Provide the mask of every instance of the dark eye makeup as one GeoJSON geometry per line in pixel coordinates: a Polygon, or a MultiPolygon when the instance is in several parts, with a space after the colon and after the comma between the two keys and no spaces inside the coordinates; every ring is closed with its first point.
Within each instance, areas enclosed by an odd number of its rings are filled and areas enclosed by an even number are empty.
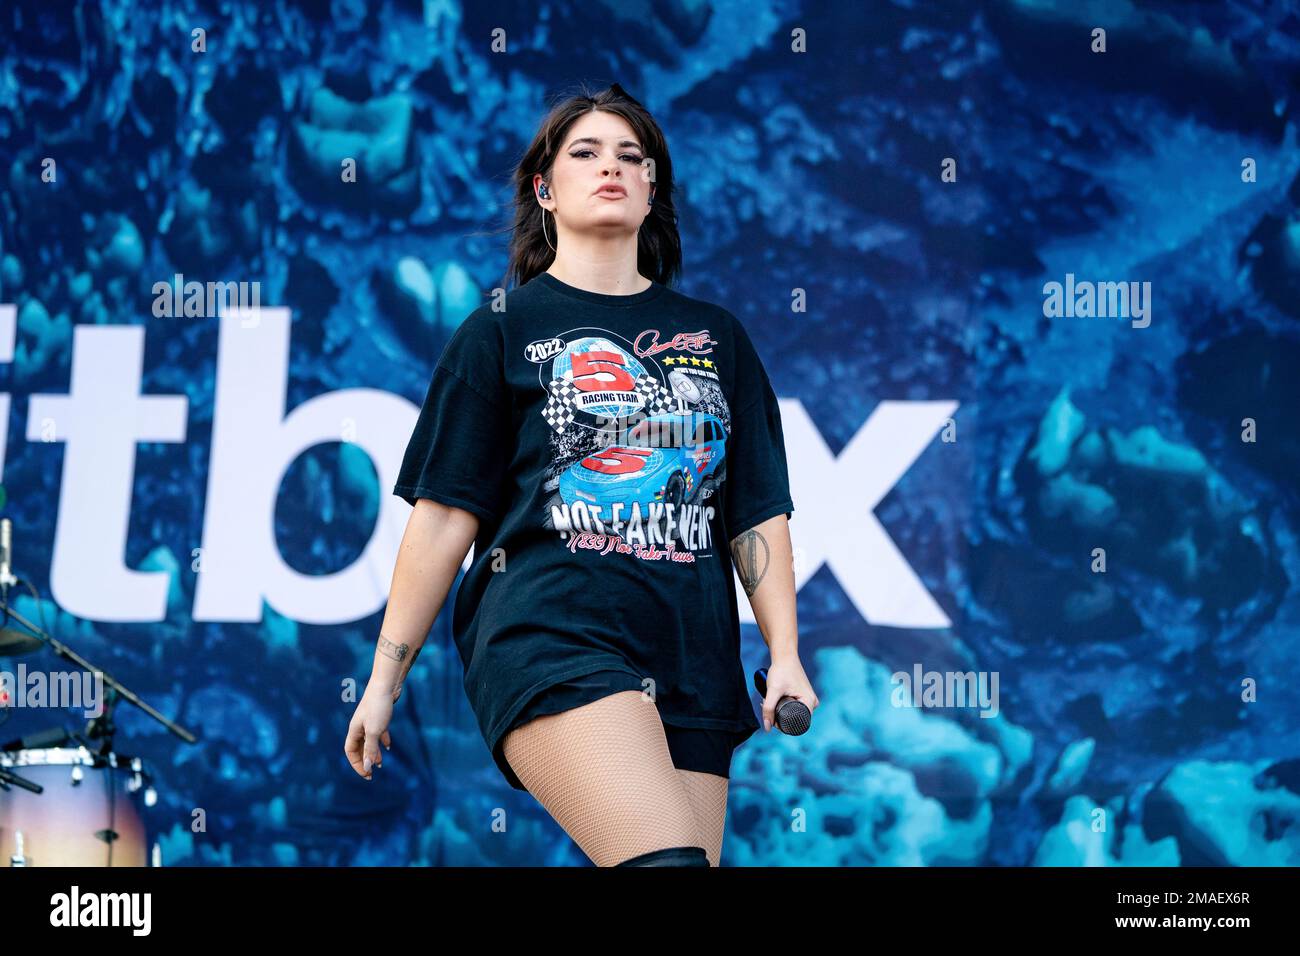
{"type": "MultiPolygon", "coordinates": [[[[581,158],[586,154],[590,154],[594,155],[594,151],[588,148],[584,148],[570,153],[571,158],[581,158]]],[[[622,153],[619,158],[626,158],[638,164],[643,162],[642,158],[639,154],[626,153],[622,153]]]]}

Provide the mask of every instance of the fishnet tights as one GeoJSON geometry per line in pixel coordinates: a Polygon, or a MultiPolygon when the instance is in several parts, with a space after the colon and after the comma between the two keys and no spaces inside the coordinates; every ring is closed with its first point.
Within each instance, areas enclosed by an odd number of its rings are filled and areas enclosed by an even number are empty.
{"type": "Polygon", "coordinates": [[[535,718],[510,731],[503,739],[502,751],[520,781],[597,866],[613,866],[636,855],[670,847],[703,846],[713,867],[719,865],[729,781],[726,777],[674,768],[657,707],[638,690],[619,691],[577,708],[535,718]]]}

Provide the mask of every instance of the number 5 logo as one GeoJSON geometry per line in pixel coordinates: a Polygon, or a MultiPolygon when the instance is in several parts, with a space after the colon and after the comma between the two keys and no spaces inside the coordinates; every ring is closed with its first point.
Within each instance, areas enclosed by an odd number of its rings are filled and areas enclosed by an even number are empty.
{"type": "Polygon", "coordinates": [[[627,474],[639,471],[644,467],[651,450],[638,448],[620,448],[603,449],[584,459],[581,465],[590,470],[604,474],[627,474]]]}
{"type": "Polygon", "coordinates": [[[636,380],[624,366],[624,357],[618,353],[605,351],[573,353],[572,360],[573,384],[580,389],[588,391],[603,390],[631,391],[636,380]]]}

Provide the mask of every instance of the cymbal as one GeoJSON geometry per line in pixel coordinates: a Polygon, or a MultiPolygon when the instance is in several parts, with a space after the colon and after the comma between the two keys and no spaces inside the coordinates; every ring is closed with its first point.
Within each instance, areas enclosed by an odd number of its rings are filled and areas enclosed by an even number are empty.
{"type": "Polygon", "coordinates": [[[0,657],[9,656],[17,656],[38,650],[44,645],[41,640],[27,632],[12,628],[0,628],[0,657]]]}

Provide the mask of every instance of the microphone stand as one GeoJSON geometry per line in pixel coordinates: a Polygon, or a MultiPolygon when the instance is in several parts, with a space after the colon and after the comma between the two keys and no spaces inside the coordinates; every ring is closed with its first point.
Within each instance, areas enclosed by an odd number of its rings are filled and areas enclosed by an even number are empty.
{"type": "MultiPolygon", "coordinates": [[[[95,666],[67,645],[42,630],[13,609],[7,602],[7,583],[0,582],[4,597],[0,599],[0,607],[4,612],[6,619],[11,617],[30,631],[36,637],[45,643],[59,656],[90,673],[100,675],[104,685],[123,699],[139,708],[187,743],[195,743],[198,738],[191,732],[170,719],[149,704],[107,672],[95,666]]],[[[110,707],[113,699],[110,693],[108,703],[110,707]]]]}

